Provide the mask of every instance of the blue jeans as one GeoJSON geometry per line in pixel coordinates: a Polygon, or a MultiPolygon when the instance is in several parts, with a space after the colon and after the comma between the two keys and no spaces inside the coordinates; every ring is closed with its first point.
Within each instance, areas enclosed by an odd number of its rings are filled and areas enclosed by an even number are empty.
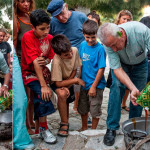
{"type": "MultiPolygon", "coordinates": [[[[116,77],[113,72],[113,70],[111,70],[112,76],[112,84],[110,88],[109,99],[108,107],[107,126],[108,129],[117,130],[118,130],[120,126],[119,123],[121,115],[121,106],[122,100],[124,96],[126,88],[126,86],[121,83],[116,77]]],[[[122,67],[125,72],[126,72],[133,83],[137,88],[140,92],[146,85],[147,81],[148,63],[147,59],[146,59],[139,64],[135,65],[127,65],[122,63],[122,67]]],[[[136,106],[134,106],[130,101],[130,107],[129,118],[140,117],[142,113],[142,108],[140,105],[136,106]]]]}
{"type": "Polygon", "coordinates": [[[40,82],[36,80],[37,81],[33,81],[27,84],[28,87],[33,91],[34,97],[34,106],[35,120],[39,118],[39,117],[43,117],[48,115],[54,113],[55,111],[54,107],[51,101],[48,101],[42,100],[41,91],[41,87],[40,82]]]}

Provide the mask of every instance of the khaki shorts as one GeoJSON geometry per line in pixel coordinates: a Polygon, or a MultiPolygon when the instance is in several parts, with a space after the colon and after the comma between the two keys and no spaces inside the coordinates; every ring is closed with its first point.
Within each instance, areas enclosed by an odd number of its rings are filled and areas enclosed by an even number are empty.
{"type": "Polygon", "coordinates": [[[103,97],[103,91],[105,90],[100,89],[96,89],[96,97],[91,97],[88,95],[88,91],[90,90],[86,90],[80,89],[80,95],[78,104],[78,108],[77,108],[79,113],[82,115],[84,115],[89,112],[90,112],[92,117],[95,118],[99,118],[102,113],[101,108],[103,97]]]}

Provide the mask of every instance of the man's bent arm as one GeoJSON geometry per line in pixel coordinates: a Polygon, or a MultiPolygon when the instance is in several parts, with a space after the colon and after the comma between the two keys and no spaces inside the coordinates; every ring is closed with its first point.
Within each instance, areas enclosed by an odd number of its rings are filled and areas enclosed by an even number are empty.
{"type": "Polygon", "coordinates": [[[139,95],[139,91],[132,82],[128,76],[122,68],[117,68],[119,69],[115,69],[113,70],[115,75],[121,83],[125,85],[130,91],[131,93],[131,97],[130,95],[131,100],[134,105],[138,105],[136,103],[137,96],[139,95]]]}

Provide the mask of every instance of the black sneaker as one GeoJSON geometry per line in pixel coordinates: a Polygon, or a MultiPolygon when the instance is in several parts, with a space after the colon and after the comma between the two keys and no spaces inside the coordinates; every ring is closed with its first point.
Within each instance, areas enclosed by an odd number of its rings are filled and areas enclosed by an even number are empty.
{"type": "Polygon", "coordinates": [[[104,137],[104,140],[103,141],[105,145],[110,146],[111,146],[115,143],[116,131],[114,130],[107,129],[106,133],[104,137]]]}

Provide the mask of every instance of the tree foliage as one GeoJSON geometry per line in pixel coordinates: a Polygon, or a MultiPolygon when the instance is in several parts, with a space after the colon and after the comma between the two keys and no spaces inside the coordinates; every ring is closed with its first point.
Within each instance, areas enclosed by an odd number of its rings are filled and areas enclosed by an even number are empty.
{"type": "MultiPolygon", "coordinates": [[[[120,10],[125,9],[126,9],[132,12],[134,20],[138,20],[139,17],[141,17],[142,13],[141,11],[144,6],[146,5],[150,5],[150,0],[65,0],[65,1],[69,6],[69,8],[78,8],[78,6],[89,8],[91,10],[96,10],[99,14],[103,15],[101,16],[107,20],[114,20],[115,16],[120,10]]],[[[47,7],[50,1],[51,0],[35,0],[36,2],[36,7],[38,8],[42,8],[46,10],[47,7]]]]}
{"type": "Polygon", "coordinates": [[[12,0],[0,0],[0,25],[10,31],[11,31],[11,27],[10,23],[3,20],[2,17],[2,9],[4,9],[5,16],[6,14],[11,21],[12,19],[12,0]]]}

